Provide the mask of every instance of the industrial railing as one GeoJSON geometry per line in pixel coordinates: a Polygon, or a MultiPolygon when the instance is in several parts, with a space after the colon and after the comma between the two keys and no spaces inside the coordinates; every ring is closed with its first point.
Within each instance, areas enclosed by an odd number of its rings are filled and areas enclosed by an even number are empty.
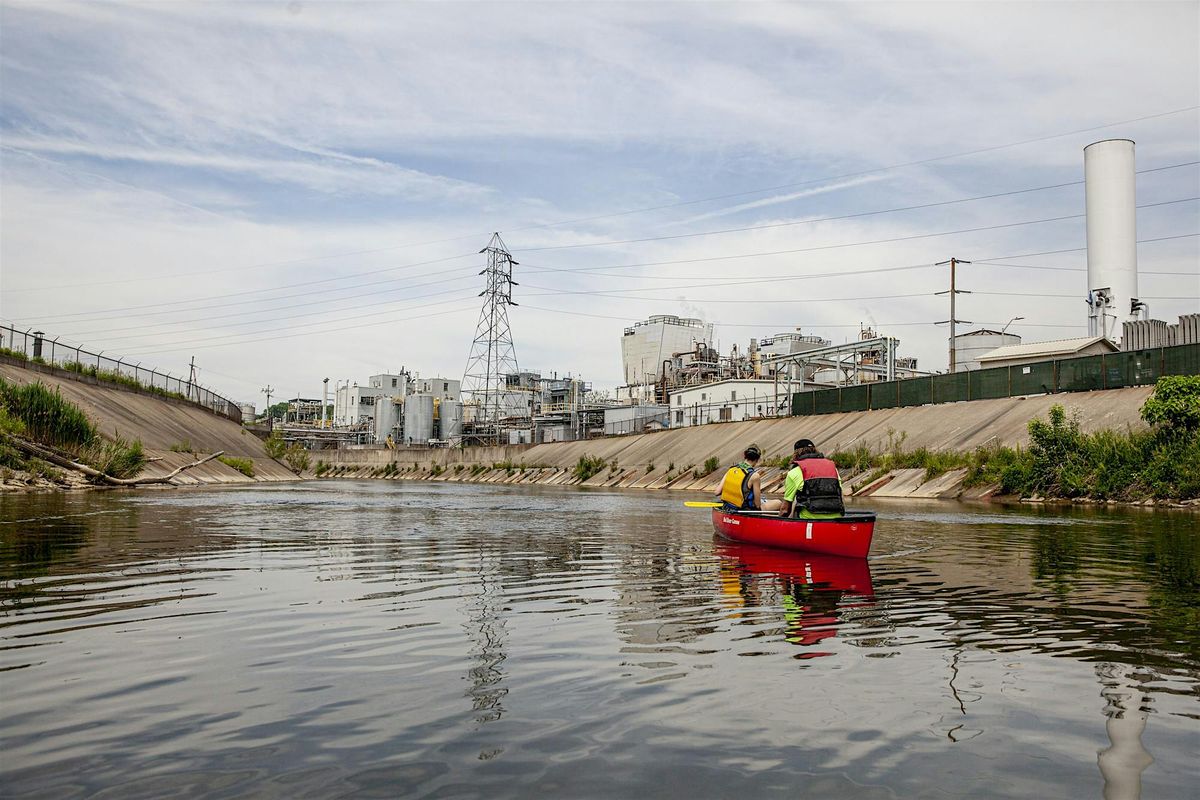
{"type": "Polygon", "coordinates": [[[221,416],[227,417],[240,423],[242,419],[238,404],[195,383],[116,357],[91,352],[79,346],[70,346],[49,338],[39,331],[21,331],[8,326],[0,326],[0,355],[6,355],[37,365],[51,366],[98,380],[123,385],[153,394],[187,401],[221,416]]]}
{"type": "Polygon", "coordinates": [[[1163,375],[1200,375],[1200,343],[1079,357],[953,373],[871,383],[792,394],[792,415],[811,415],[946,403],[970,400],[1118,388],[1153,384],[1163,375]]]}

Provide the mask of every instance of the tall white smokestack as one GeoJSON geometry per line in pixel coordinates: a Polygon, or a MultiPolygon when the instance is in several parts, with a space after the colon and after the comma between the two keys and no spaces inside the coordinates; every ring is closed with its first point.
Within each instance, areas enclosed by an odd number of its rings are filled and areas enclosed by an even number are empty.
{"type": "Polygon", "coordinates": [[[1131,140],[1118,139],[1096,142],[1084,148],[1088,278],[1088,335],[1103,335],[1115,342],[1121,341],[1123,322],[1138,320],[1145,307],[1138,301],[1137,275],[1135,188],[1135,143],[1131,140]]]}

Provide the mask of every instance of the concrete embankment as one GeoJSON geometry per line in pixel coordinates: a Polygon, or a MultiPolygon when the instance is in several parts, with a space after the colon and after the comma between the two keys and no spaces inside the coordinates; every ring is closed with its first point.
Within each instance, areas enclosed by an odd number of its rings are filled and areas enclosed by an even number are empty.
{"type": "MultiPolygon", "coordinates": [[[[507,447],[452,449],[362,449],[314,452],[312,459],[327,462],[331,476],[516,484],[573,485],[710,492],[717,488],[723,470],[704,475],[706,461],[714,457],[722,467],[737,461],[744,446],[757,442],[768,460],[790,453],[792,442],[801,437],[813,439],[823,451],[849,450],[863,444],[877,453],[902,437],[904,449],[968,452],[982,446],[1027,444],[1029,420],[1044,417],[1056,403],[1079,415],[1082,431],[1143,429],[1139,411],[1153,387],[1142,387],[1102,391],[998,399],[916,407],[716,424],[596,440],[507,447]],[[586,481],[578,481],[572,470],[583,456],[603,460],[608,466],[586,481]]],[[[911,497],[952,497],[961,494],[963,471],[957,469],[926,482],[924,470],[898,470],[864,485],[865,474],[847,482],[847,490],[874,496],[911,497]]],[[[783,471],[768,467],[762,479],[765,492],[782,489],[783,471]]]]}
{"type": "Polygon", "coordinates": [[[254,477],[250,478],[235,469],[215,460],[181,473],[172,482],[179,484],[248,483],[263,481],[296,480],[295,474],[266,455],[262,441],[233,421],[184,401],[131,391],[123,387],[85,378],[63,370],[50,368],[32,369],[0,361],[0,376],[14,383],[40,382],[50,387],[57,387],[65,399],[80,407],[105,435],[117,434],[129,440],[141,440],[149,458],[160,459],[149,463],[140,475],[149,477],[163,475],[206,454],[223,451],[229,456],[250,459],[254,466],[254,477]],[[188,447],[192,452],[172,452],[172,448],[188,447]]]}

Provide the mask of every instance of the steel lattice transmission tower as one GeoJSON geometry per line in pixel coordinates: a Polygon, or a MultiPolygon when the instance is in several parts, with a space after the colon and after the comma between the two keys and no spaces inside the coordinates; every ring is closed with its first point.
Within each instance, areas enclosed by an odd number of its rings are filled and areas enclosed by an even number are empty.
{"type": "Polygon", "coordinates": [[[487,254],[487,267],[479,274],[487,276],[486,288],[479,295],[485,298],[461,385],[464,403],[474,411],[473,440],[498,444],[503,421],[510,413],[506,375],[517,375],[519,371],[508,318],[508,307],[517,305],[512,299],[512,269],[516,264],[497,231],[487,246],[479,252],[487,254]]]}

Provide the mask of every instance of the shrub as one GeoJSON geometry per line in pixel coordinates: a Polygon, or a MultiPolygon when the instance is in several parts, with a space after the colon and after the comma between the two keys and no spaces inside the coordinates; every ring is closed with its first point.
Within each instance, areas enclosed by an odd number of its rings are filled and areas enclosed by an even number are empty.
{"type": "Polygon", "coordinates": [[[1153,393],[1146,401],[1141,410],[1141,416],[1149,424],[1172,435],[1200,429],[1200,375],[1195,376],[1166,376],[1158,379],[1153,393]]]}
{"type": "Polygon", "coordinates": [[[297,442],[293,442],[285,451],[284,458],[289,468],[293,471],[299,474],[308,469],[311,461],[309,451],[297,442]]]}
{"type": "Polygon", "coordinates": [[[223,455],[217,458],[219,461],[233,468],[248,477],[254,477],[254,472],[253,463],[251,459],[223,455]]]}
{"type": "Polygon", "coordinates": [[[714,472],[718,469],[720,463],[718,458],[715,455],[706,459],[703,466],[703,470],[700,474],[700,477],[706,476],[714,472]]]}
{"type": "Polygon", "coordinates": [[[141,471],[147,461],[140,440],[128,441],[115,433],[112,440],[98,438],[80,454],[88,464],[110,476],[120,478],[133,477],[141,471]]]}
{"type": "Polygon", "coordinates": [[[318,460],[314,469],[314,473],[316,477],[322,477],[332,466],[323,460],[318,460]]]}
{"type": "Polygon", "coordinates": [[[283,457],[287,451],[287,446],[283,439],[282,434],[278,431],[273,431],[264,442],[264,448],[269,457],[277,460],[283,457]]]}
{"type": "Polygon", "coordinates": [[[581,455],[573,470],[573,475],[581,482],[588,480],[603,470],[607,465],[604,459],[585,455],[581,455]]]}
{"type": "Polygon", "coordinates": [[[182,453],[194,453],[194,449],[189,440],[185,439],[170,446],[169,450],[173,452],[182,453]]]}

